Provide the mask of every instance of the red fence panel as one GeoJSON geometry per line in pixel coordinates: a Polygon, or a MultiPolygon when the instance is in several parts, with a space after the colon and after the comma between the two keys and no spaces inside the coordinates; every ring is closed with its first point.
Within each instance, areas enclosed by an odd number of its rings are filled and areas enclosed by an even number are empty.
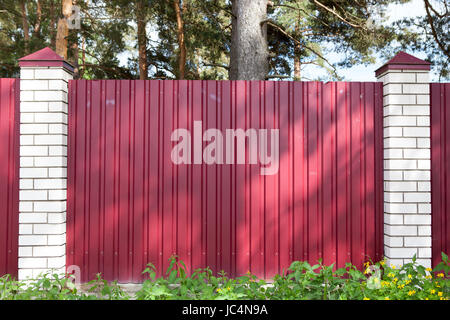
{"type": "Polygon", "coordinates": [[[18,260],[18,227],[19,173],[19,85],[20,81],[17,79],[0,79],[0,185],[0,275],[9,274],[17,278],[18,260]]]}
{"type": "Polygon", "coordinates": [[[160,274],[166,271],[169,257],[175,254],[185,262],[189,270],[208,266],[214,271],[225,270],[229,275],[236,276],[250,271],[260,277],[269,278],[287,268],[293,260],[308,260],[314,262],[321,257],[326,264],[336,263],[341,268],[347,261],[360,265],[369,258],[379,259],[383,256],[382,115],[382,83],[343,83],[248,81],[146,81],[110,80],[94,81],[78,80],[69,82],[69,143],[68,170],[67,265],[80,265],[83,282],[92,279],[98,271],[107,279],[116,279],[122,282],[138,282],[142,280],[141,272],[148,262],[155,264],[160,274]],[[240,128],[249,134],[242,153],[236,146],[226,149],[228,139],[227,132],[236,134],[240,128]],[[279,140],[279,162],[274,152],[279,140]],[[267,157],[261,157],[261,150],[267,150],[267,157]],[[258,143],[255,154],[253,149],[256,139],[258,143]],[[185,148],[175,149],[182,143],[185,148]]]}
{"type": "Polygon", "coordinates": [[[449,223],[450,211],[450,109],[450,83],[431,83],[431,90],[431,170],[432,208],[432,261],[434,266],[441,261],[441,252],[448,254],[450,247],[450,227],[449,223]]]}

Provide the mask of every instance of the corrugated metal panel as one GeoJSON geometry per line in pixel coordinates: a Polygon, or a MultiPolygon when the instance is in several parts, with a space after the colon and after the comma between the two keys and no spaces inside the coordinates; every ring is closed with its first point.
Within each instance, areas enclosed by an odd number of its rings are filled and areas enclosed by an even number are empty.
{"type": "Polygon", "coordinates": [[[141,272],[148,261],[154,263],[160,272],[165,272],[170,255],[177,254],[191,270],[208,266],[215,271],[223,270],[234,276],[250,271],[261,277],[269,278],[287,268],[292,260],[308,260],[313,262],[322,257],[327,265],[336,262],[339,267],[350,261],[360,266],[368,258],[381,259],[383,250],[382,135],[382,83],[343,83],[247,81],[90,81],[69,81],[69,130],[68,213],[67,224],[68,246],[67,264],[81,266],[83,281],[89,280],[99,271],[107,278],[125,282],[141,280],[141,272]],[[203,129],[218,128],[225,134],[225,129],[280,128],[280,168],[276,175],[260,175],[260,164],[173,165],[170,152],[176,143],[171,141],[171,132],[177,128],[187,128],[192,134],[195,121],[203,121],[203,129]]]}
{"type": "Polygon", "coordinates": [[[17,278],[18,244],[18,197],[19,193],[18,189],[19,167],[19,79],[0,79],[0,185],[0,275],[9,274],[17,278]]]}
{"type": "Polygon", "coordinates": [[[450,208],[450,109],[450,83],[431,83],[431,90],[431,158],[432,164],[431,168],[432,208],[432,260],[434,266],[441,261],[441,252],[448,254],[450,247],[450,228],[449,224],[450,208]]]}

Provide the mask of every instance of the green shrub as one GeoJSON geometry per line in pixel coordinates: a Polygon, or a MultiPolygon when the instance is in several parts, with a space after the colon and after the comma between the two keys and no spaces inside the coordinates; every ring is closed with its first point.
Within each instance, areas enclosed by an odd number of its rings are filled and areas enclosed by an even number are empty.
{"type": "Polygon", "coordinates": [[[258,300],[348,300],[405,300],[409,299],[436,300],[448,300],[450,296],[449,279],[450,268],[447,255],[442,252],[442,261],[434,270],[428,269],[416,263],[416,258],[399,268],[388,266],[382,261],[376,263],[366,262],[362,272],[353,265],[348,263],[344,268],[334,270],[333,265],[329,266],[323,265],[321,261],[312,267],[308,262],[295,261],[282,275],[277,275],[269,282],[259,279],[249,272],[243,276],[229,279],[223,271],[215,276],[209,268],[195,270],[190,276],[187,272],[185,264],[175,256],[171,258],[169,266],[164,277],[156,277],[156,267],[150,263],[143,273],[147,278],[142,284],[142,288],[131,297],[115,282],[108,282],[99,276],[86,284],[84,290],[77,289],[70,277],[60,277],[56,275],[44,275],[40,279],[28,282],[12,280],[8,275],[0,278],[0,299],[29,300],[78,300],[97,299],[120,300],[126,299],[151,300],[181,299],[186,300],[237,300],[241,299],[258,300]]]}

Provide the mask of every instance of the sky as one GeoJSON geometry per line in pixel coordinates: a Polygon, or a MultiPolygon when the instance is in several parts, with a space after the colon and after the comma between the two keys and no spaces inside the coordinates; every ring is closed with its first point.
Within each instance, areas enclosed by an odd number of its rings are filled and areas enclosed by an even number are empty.
{"type": "MultiPolygon", "coordinates": [[[[340,76],[346,81],[376,81],[375,74],[375,70],[377,69],[385,63],[380,57],[376,57],[376,63],[365,66],[367,65],[356,65],[350,68],[344,68],[340,67],[337,71],[340,76]]],[[[405,4],[392,4],[388,6],[386,13],[389,18],[387,22],[389,24],[397,20],[410,17],[423,16],[425,15],[425,8],[422,0],[413,0],[405,4]]],[[[326,77],[326,71],[314,65],[307,65],[302,71],[303,76],[307,79],[316,79],[320,76],[326,77]]],[[[332,63],[336,63],[340,61],[345,57],[343,53],[338,53],[332,52],[325,57],[332,63]]],[[[127,52],[119,56],[122,65],[126,65],[131,52],[127,52]]],[[[157,40],[158,36],[156,31],[150,28],[148,31],[151,40],[157,40]]],[[[426,53],[410,53],[417,57],[422,59],[426,58],[426,53]]],[[[431,75],[436,77],[432,71],[431,75]]]]}
{"type": "MultiPolygon", "coordinates": [[[[347,81],[376,81],[375,74],[375,70],[382,66],[386,61],[381,60],[380,57],[376,57],[377,59],[376,63],[365,66],[366,65],[357,65],[351,68],[346,69],[342,68],[338,68],[338,74],[347,81]]],[[[389,17],[388,24],[403,18],[421,16],[425,15],[425,8],[422,0],[414,0],[406,4],[392,4],[388,6],[386,13],[389,17]]],[[[324,75],[327,73],[314,65],[309,65],[302,71],[306,78],[317,78],[318,75],[324,75]]],[[[333,53],[327,56],[332,64],[342,60],[344,56],[343,54],[333,53]]],[[[413,55],[422,59],[426,58],[426,54],[414,53],[413,55]]]]}

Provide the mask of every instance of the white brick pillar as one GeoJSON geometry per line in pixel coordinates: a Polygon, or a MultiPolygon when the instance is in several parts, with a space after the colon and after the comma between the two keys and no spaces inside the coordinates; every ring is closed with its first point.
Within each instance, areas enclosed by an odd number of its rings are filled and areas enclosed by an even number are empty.
{"type": "Polygon", "coordinates": [[[19,206],[19,250],[18,273],[19,279],[34,278],[40,274],[51,269],[55,272],[65,273],[66,237],[66,220],[67,148],[68,80],[72,78],[73,68],[48,47],[19,60],[21,81],[20,86],[20,183],[19,206]]]}
{"type": "Polygon", "coordinates": [[[402,52],[376,71],[378,80],[383,82],[384,135],[384,252],[390,264],[399,265],[409,262],[415,253],[419,264],[426,266],[431,266],[431,215],[430,130],[429,63],[402,52]]]}

